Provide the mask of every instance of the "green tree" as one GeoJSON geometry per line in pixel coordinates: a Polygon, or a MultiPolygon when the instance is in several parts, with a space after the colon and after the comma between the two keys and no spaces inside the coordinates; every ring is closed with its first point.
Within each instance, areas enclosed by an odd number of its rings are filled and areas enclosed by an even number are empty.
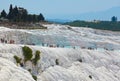
{"type": "Polygon", "coordinates": [[[23,8],[15,6],[13,9],[12,3],[9,8],[9,12],[7,16],[7,14],[4,9],[1,13],[1,14],[0,18],[1,17],[7,18],[9,21],[18,22],[35,22],[44,21],[45,20],[44,16],[40,13],[39,15],[34,14],[32,15],[33,14],[28,14],[27,10],[23,8]]]}
{"type": "Polygon", "coordinates": [[[13,21],[16,21],[14,22],[19,21],[18,19],[19,17],[19,12],[17,6],[15,6],[15,8],[13,10],[13,21]]]}
{"type": "Polygon", "coordinates": [[[113,16],[111,19],[112,22],[117,22],[117,17],[113,16]]]}
{"type": "Polygon", "coordinates": [[[13,9],[12,4],[10,4],[9,12],[11,13],[13,9]]]}
{"type": "Polygon", "coordinates": [[[22,22],[26,22],[28,18],[28,14],[27,10],[23,10],[25,11],[22,11],[21,18],[22,22]]]}
{"type": "Polygon", "coordinates": [[[32,49],[26,46],[22,47],[24,58],[25,63],[26,61],[31,60],[32,56],[33,56],[32,53],[32,49]]]}
{"type": "Polygon", "coordinates": [[[7,16],[7,17],[10,21],[13,17],[13,10],[12,3],[9,8],[9,12],[7,16]]]}
{"type": "Polygon", "coordinates": [[[37,22],[38,21],[37,16],[38,15],[34,14],[32,16],[32,20],[33,22],[37,22]]]}
{"type": "Polygon", "coordinates": [[[27,17],[27,21],[30,22],[32,22],[32,15],[30,13],[27,17]]]}
{"type": "Polygon", "coordinates": [[[1,17],[6,18],[7,18],[7,14],[4,9],[1,13],[1,17]]]}
{"type": "Polygon", "coordinates": [[[38,21],[44,21],[45,20],[44,16],[40,13],[38,17],[38,21]]]}

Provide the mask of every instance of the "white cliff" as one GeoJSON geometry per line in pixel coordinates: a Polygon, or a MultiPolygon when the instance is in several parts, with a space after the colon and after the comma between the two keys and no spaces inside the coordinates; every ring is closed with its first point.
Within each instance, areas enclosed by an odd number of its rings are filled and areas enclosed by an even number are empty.
{"type": "MultiPolygon", "coordinates": [[[[120,52],[118,51],[105,51],[107,50],[100,52],[102,51],[93,50],[81,49],[63,48],[53,48],[34,46],[29,46],[33,51],[34,52],[37,50],[41,51],[41,58],[37,65],[38,66],[31,66],[33,65],[29,62],[27,62],[25,67],[21,67],[21,68],[26,69],[32,69],[33,73],[38,77],[38,81],[109,81],[119,81],[120,79],[120,75],[119,77],[120,71],[120,61],[119,56],[120,58],[120,52]],[[56,65],[56,59],[58,59],[59,65],[56,65]],[[91,76],[92,78],[89,77],[91,76]]],[[[20,57],[24,57],[22,55],[22,50],[21,45],[0,45],[0,47],[4,47],[1,49],[0,48],[1,54],[0,52],[1,59],[3,58],[9,60],[10,64],[12,62],[16,64],[15,60],[12,56],[16,55],[20,57]]],[[[8,67],[6,66],[6,68],[10,68],[8,67]]],[[[20,69],[20,66],[19,67],[20,69]]]]}
{"type": "Polygon", "coordinates": [[[20,67],[18,67],[12,62],[2,57],[0,57],[0,81],[34,81],[34,80],[29,72],[24,69],[20,67]]]}
{"type": "MultiPolygon", "coordinates": [[[[17,30],[17,32],[13,29],[1,28],[1,39],[4,34],[9,37],[10,34],[13,34],[10,36],[14,38],[14,40],[18,40],[17,42],[15,41],[16,44],[1,43],[0,46],[0,81],[34,81],[29,71],[27,70],[31,69],[31,73],[37,76],[37,81],[120,81],[120,44],[119,39],[120,41],[120,33],[118,32],[104,31],[91,29],[83,28],[76,28],[72,27],[72,30],[68,30],[68,26],[58,25],[44,25],[48,27],[48,30],[17,30]],[[63,48],[59,47],[44,47],[37,45],[38,46],[28,45],[27,46],[31,48],[33,52],[33,59],[35,55],[35,51],[38,50],[41,52],[40,57],[41,57],[37,65],[33,65],[31,61],[27,61],[22,68],[18,63],[15,62],[14,55],[15,55],[23,59],[24,59],[22,48],[24,45],[21,45],[21,39],[23,43],[24,44],[30,43],[33,42],[37,44],[38,42],[49,43],[55,44],[57,42],[60,44],[67,44],[69,41],[70,49],[67,45],[63,48]],[[60,39],[56,39],[56,35],[60,37],[60,39]],[[28,36],[28,39],[24,38],[21,37],[28,36]],[[40,41],[35,41],[37,40],[34,38],[40,39],[40,41]],[[51,38],[51,40],[47,39],[47,37],[51,38]],[[78,45],[78,47],[73,48],[75,47],[74,46],[78,45]],[[46,37],[46,41],[44,37],[44,35],[46,37]],[[70,36],[71,38],[73,40],[70,40],[70,36]],[[33,40],[28,40],[29,38],[33,40]],[[82,48],[82,45],[84,47],[86,48],[82,48]],[[91,49],[90,47],[95,47],[91,49]],[[58,40],[59,40],[61,41],[59,43],[58,40]],[[65,37],[65,39],[61,39],[65,37]],[[53,40],[55,39],[58,41],[53,40]],[[67,42],[64,41],[67,40],[67,42]],[[34,39],[31,38],[33,37],[34,39]]],[[[7,40],[10,38],[6,38],[7,40]]]]}

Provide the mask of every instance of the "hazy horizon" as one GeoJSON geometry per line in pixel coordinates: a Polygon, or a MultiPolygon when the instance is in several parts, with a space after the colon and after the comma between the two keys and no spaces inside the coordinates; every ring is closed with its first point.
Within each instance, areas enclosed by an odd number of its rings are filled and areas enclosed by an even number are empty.
{"type": "Polygon", "coordinates": [[[115,12],[113,13],[111,12],[112,15],[110,15],[106,17],[107,13],[106,15],[98,15],[94,14],[95,13],[109,10],[110,9],[117,7],[120,7],[120,0],[116,0],[112,1],[106,0],[107,1],[103,0],[99,1],[100,0],[83,0],[85,1],[79,0],[73,0],[75,1],[65,0],[66,1],[62,0],[59,1],[55,0],[50,1],[48,0],[34,1],[22,0],[18,1],[14,0],[10,1],[12,0],[8,0],[6,1],[0,0],[0,1],[2,4],[0,6],[0,11],[2,11],[4,9],[8,12],[10,4],[13,4],[13,6],[18,6],[23,7],[29,11],[27,12],[34,14],[32,13],[36,14],[43,13],[43,15],[44,15],[46,19],[61,19],[76,20],[78,19],[85,20],[100,19],[107,20],[111,18],[108,18],[114,15],[116,16],[119,16],[120,18],[119,12],[115,12]],[[90,15],[89,14],[89,13],[92,14],[93,12],[94,15],[95,16],[90,15]],[[87,14],[85,17],[86,12],[87,14]],[[88,17],[89,15],[90,17],[88,17]]]}

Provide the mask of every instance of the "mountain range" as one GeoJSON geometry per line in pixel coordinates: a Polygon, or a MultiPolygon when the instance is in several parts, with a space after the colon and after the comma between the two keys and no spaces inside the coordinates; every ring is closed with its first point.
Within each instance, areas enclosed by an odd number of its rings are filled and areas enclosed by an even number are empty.
{"type": "Polygon", "coordinates": [[[120,6],[116,7],[113,7],[107,10],[94,12],[91,12],[79,14],[74,14],[70,15],[72,14],[62,15],[56,15],[55,19],[50,18],[52,19],[49,18],[48,21],[57,22],[61,22],[59,23],[63,22],[62,23],[71,21],[76,20],[105,20],[110,21],[112,16],[116,16],[118,19],[119,21],[120,19],[120,6]]]}

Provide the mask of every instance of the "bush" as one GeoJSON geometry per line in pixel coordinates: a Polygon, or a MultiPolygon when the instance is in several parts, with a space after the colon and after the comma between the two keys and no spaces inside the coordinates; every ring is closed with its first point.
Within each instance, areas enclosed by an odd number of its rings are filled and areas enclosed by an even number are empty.
{"type": "Polygon", "coordinates": [[[26,61],[31,60],[32,56],[33,56],[32,53],[32,49],[26,46],[22,47],[24,58],[25,63],[26,61]]]}
{"type": "Polygon", "coordinates": [[[33,75],[32,76],[35,81],[37,81],[37,76],[33,75]]]}
{"type": "Polygon", "coordinates": [[[33,60],[34,65],[36,65],[38,61],[39,59],[40,61],[40,51],[37,50],[35,54],[35,58],[33,60]]]}
{"type": "Polygon", "coordinates": [[[58,64],[59,66],[59,60],[57,59],[55,61],[57,66],[58,64]]]}
{"type": "Polygon", "coordinates": [[[93,76],[89,75],[89,78],[92,79],[92,77],[93,76]]]}
{"type": "Polygon", "coordinates": [[[28,70],[31,74],[31,69],[29,69],[28,70]]]}
{"type": "Polygon", "coordinates": [[[79,62],[82,62],[82,59],[78,59],[79,62]]]}
{"type": "Polygon", "coordinates": [[[22,59],[15,55],[14,58],[18,64],[19,63],[20,63],[22,59]]]}

